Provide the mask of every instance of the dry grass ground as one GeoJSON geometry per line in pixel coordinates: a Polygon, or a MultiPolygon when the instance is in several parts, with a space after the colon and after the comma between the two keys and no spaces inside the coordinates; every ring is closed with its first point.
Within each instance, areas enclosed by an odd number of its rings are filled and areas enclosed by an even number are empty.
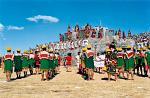
{"type": "MultiPolygon", "coordinates": [[[[79,74],[76,74],[77,71],[75,67],[74,67],[72,72],[66,72],[64,67],[61,67],[61,73],[56,76],[56,77],[49,81],[40,81],[40,75],[33,75],[26,78],[10,81],[12,82],[5,82],[5,74],[0,71],[0,98],[150,98],[150,78],[144,78],[135,76],[135,80],[129,80],[119,79],[117,82],[113,81],[102,80],[102,78],[104,78],[108,76],[106,74],[102,74],[96,73],[94,79],[95,77],[95,80],[89,81],[84,80],[79,74]]],[[[16,76],[14,72],[12,78],[13,78],[17,77],[16,76]]]]}

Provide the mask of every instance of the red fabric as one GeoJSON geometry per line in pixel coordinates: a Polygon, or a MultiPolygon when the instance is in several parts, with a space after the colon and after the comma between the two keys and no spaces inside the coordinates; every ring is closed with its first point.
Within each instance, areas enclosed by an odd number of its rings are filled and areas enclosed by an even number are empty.
{"type": "Polygon", "coordinates": [[[112,60],[112,64],[115,65],[116,63],[116,61],[114,60],[112,60]]]}
{"type": "Polygon", "coordinates": [[[71,58],[71,56],[67,56],[66,59],[66,65],[71,65],[72,56],[71,58]]]}
{"type": "Polygon", "coordinates": [[[122,57],[123,57],[123,54],[121,53],[117,53],[117,58],[122,57]]]}
{"type": "Polygon", "coordinates": [[[40,54],[41,59],[43,57],[48,57],[48,55],[46,54],[40,54]]]}
{"type": "Polygon", "coordinates": [[[79,69],[83,68],[82,67],[82,64],[79,64],[79,69]]]}
{"type": "Polygon", "coordinates": [[[133,56],[133,52],[129,52],[128,54],[126,51],[127,58],[131,58],[133,56]]]}
{"type": "Polygon", "coordinates": [[[140,53],[141,58],[142,57],[145,57],[145,54],[144,53],[140,53]]]}
{"type": "Polygon", "coordinates": [[[93,56],[94,56],[94,52],[89,52],[87,53],[88,57],[93,56]]]}
{"type": "Polygon", "coordinates": [[[35,63],[35,65],[39,65],[39,58],[37,54],[36,53],[34,57],[35,63]]]}
{"type": "Polygon", "coordinates": [[[11,59],[13,55],[11,54],[6,54],[5,57],[6,59],[10,58],[11,59]]]}
{"type": "Polygon", "coordinates": [[[148,71],[148,67],[149,69],[148,65],[145,65],[145,70],[148,71]]]}
{"type": "Polygon", "coordinates": [[[53,58],[53,56],[49,56],[49,59],[52,60],[53,58]]]}
{"type": "Polygon", "coordinates": [[[58,56],[58,64],[60,65],[61,58],[62,57],[58,56]]]}

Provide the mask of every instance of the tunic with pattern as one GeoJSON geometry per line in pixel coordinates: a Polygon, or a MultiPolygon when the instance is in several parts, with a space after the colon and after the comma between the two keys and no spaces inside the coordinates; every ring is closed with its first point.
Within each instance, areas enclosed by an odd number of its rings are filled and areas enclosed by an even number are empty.
{"type": "Polygon", "coordinates": [[[118,52],[117,55],[117,65],[119,68],[123,68],[124,63],[123,56],[123,52],[118,52]]]}
{"type": "Polygon", "coordinates": [[[4,70],[7,71],[11,71],[12,73],[13,69],[13,61],[12,63],[13,58],[13,54],[9,53],[8,53],[3,57],[5,58],[4,63],[5,67],[4,65],[4,70]]]}
{"type": "Polygon", "coordinates": [[[39,57],[40,55],[40,69],[43,70],[47,70],[51,67],[49,67],[49,63],[48,56],[49,58],[49,53],[45,51],[41,51],[39,57]]]}
{"type": "Polygon", "coordinates": [[[86,63],[86,68],[94,69],[94,52],[90,50],[87,50],[86,55],[87,58],[86,63]]]}
{"type": "Polygon", "coordinates": [[[131,51],[126,51],[125,56],[126,54],[125,63],[125,69],[127,70],[135,68],[134,67],[134,62],[133,51],[129,50],[131,51]]]}

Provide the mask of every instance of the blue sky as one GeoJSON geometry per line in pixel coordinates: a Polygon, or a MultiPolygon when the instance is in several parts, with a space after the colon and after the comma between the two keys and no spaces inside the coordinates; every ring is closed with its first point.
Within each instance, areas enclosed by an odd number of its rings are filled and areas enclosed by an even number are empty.
{"type": "Polygon", "coordinates": [[[120,28],[126,32],[130,29],[132,33],[136,34],[141,32],[150,30],[150,0],[0,0],[0,53],[5,53],[5,48],[8,47],[12,47],[13,51],[17,48],[21,48],[23,50],[34,46],[39,43],[44,43],[52,41],[58,41],[59,39],[59,33],[63,33],[67,31],[66,30],[69,23],[72,27],[73,26],[77,23],[81,26],[82,25],[86,25],[84,24],[88,23],[94,26],[99,25],[101,20],[103,26],[107,26],[108,27],[116,30],[120,28]],[[36,21],[34,20],[31,21],[31,19],[37,19],[36,21]],[[47,17],[41,17],[43,16],[49,16],[47,17]],[[30,18],[29,22],[29,19],[26,18],[30,18]]]}

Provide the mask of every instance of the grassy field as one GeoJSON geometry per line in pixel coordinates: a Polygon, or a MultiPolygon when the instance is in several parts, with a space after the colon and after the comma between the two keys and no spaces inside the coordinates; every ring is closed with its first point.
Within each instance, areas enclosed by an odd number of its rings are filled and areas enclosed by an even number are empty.
{"type": "Polygon", "coordinates": [[[108,81],[102,78],[107,78],[107,74],[103,74],[95,73],[95,75],[94,80],[90,81],[87,81],[82,78],[80,74],[76,74],[77,70],[74,66],[72,72],[66,72],[66,69],[63,67],[61,67],[61,72],[56,77],[49,81],[41,81],[40,79],[40,75],[35,75],[29,76],[26,78],[15,80],[16,76],[14,72],[12,78],[14,78],[15,79],[10,82],[6,82],[5,79],[5,75],[2,71],[2,69],[0,69],[0,98],[150,98],[150,78],[146,78],[140,77],[135,76],[135,80],[128,80],[120,79],[116,82],[112,80],[113,81],[108,81]]]}

